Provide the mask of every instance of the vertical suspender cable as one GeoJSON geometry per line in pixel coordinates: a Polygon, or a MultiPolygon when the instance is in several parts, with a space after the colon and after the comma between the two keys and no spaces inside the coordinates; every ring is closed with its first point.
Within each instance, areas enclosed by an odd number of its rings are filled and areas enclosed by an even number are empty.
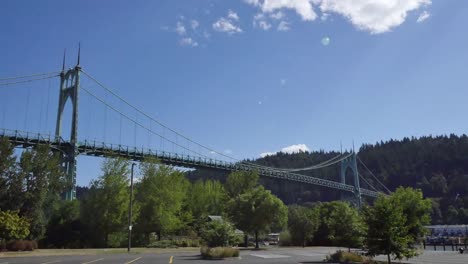
{"type": "MultiPolygon", "coordinates": [[[[109,106],[105,105],[104,118],[104,125],[103,132],[104,130],[103,138],[103,142],[106,142],[106,135],[107,119],[107,113],[108,107],[109,106]]],[[[105,99],[107,102],[107,91],[105,91],[105,99]]]]}
{"type": "Polygon", "coordinates": [[[50,93],[50,78],[48,81],[47,98],[47,104],[46,111],[45,122],[46,128],[47,130],[49,126],[48,125],[48,121],[49,109],[50,93]]]}
{"type": "Polygon", "coordinates": [[[30,99],[30,95],[31,91],[30,87],[28,87],[27,97],[26,104],[25,121],[24,126],[24,130],[27,131],[28,129],[27,125],[28,121],[29,104],[30,99]]]}
{"type": "Polygon", "coordinates": [[[119,144],[122,145],[121,138],[122,140],[122,114],[120,114],[120,121],[119,136],[119,144]]]}

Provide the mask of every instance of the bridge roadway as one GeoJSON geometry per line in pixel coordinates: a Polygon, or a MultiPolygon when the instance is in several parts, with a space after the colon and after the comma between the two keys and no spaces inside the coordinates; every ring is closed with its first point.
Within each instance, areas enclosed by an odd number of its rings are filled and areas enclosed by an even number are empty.
{"type": "MultiPolygon", "coordinates": [[[[260,176],[276,178],[321,186],[348,192],[355,192],[354,186],[332,181],[285,171],[277,170],[275,168],[258,166],[241,162],[228,162],[214,159],[210,159],[162,151],[157,151],[149,149],[124,146],[122,145],[109,144],[84,140],[86,141],[77,143],[77,150],[80,155],[94,156],[99,157],[120,157],[129,159],[135,161],[143,161],[145,158],[152,157],[156,158],[165,164],[189,168],[208,168],[227,171],[258,171],[260,176]]],[[[52,149],[63,152],[66,149],[72,148],[71,142],[66,141],[61,138],[57,138],[46,135],[16,130],[0,129],[0,137],[6,137],[15,147],[29,148],[39,144],[50,145],[52,149]]],[[[378,197],[378,192],[360,188],[361,195],[373,197],[378,197]]]]}

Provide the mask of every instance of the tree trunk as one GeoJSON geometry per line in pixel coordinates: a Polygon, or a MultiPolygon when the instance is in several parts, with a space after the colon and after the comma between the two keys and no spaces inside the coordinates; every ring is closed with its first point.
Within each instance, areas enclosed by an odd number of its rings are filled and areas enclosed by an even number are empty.
{"type": "Polygon", "coordinates": [[[161,230],[157,231],[158,241],[161,241],[161,231],[159,231],[161,230]]]}
{"type": "Polygon", "coordinates": [[[258,231],[255,231],[255,237],[256,245],[256,249],[260,248],[259,247],[258,238],[258,231]]]}
{"type": "Polygon", "coordinates": [[[150,234],[151,233],[147,232],[145,234],[145,240],[147,245],[151,244],[150,243],[150,234]]]}
{"type": "Polygon", "coordinates": [[[246,233],[244,236],[245,247],[247,248],[248,246],[248,236],[246,233]]]}
{"type": "Polygon", "coordinates": [[[391,264],[391,261],[390,254],[387,254],[388,260],[388,264],[391,264]]]}

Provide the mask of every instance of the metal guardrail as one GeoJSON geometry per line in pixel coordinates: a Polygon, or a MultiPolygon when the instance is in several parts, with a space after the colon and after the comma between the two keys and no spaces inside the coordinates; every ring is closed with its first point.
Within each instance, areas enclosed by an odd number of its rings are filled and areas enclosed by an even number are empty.
{"type": "MultiPolygon", "coordinates": [[[[354,186],[332,181],[304,175],[295,173],[276,170],[272,168],[256,166],[240,162],[235,163],[220,160],[203,158],[182,154],[153,150],[145,148],[139,148],[122,145],[108,144],[103,142],[89,141],[85,140],[77,143],[77,150],[81,155],[96,156],[117,156],[131,159],[137,161],[141,161],[148,157],[153,157],[158,159],[165,163],[180,166],[194,168],[211,168],[229,171],[257,171],[262,176],[306,183],[351,192],[355,191],[354,186]]],[[[48,134],[33,133],[25,131],[4,129],[0,129],[0,137],[8,137],[12,143],[28,147],[40,144],[49,144],[58,149],[71,146],[71,144],[61,138],[56,138],[48,134]]],[[[361,188],[360,191],[362,195],[373,197],[377,197],[378,193],[373,191],[361,188]]]]}

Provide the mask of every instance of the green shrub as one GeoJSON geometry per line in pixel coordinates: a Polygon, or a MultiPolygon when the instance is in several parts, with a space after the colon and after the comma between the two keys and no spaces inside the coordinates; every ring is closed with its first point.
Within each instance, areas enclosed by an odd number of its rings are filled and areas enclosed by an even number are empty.
{"type": "Polygon", "coordinates": [[[211,248],[206,246],[202,246],[200,250],[201,254],[204,259],[221,259],[229,257],[238,257],[239,255],[239,249],[235,248],[227,247],[217,247],[211,248]]]}
{"type": "Polygon", "coordinates": [[[202,229],[200,236],[206,243],[210,247],[217,247],[236,244],[239,242],[239,238],[235,233],[234,227],[229,222],[225,221],[210,221],[205,224],[202,229]]]}
{"type": "Polygon", "coordinates": [[[290,234],[289,231],[284,231],[280,233],[279,240],[279,246],[292,246],[292,239],[290,234]]]}
{"type": "Polygon", "coordinates": [[[362,256],[355,253],[338,250],[338,251],[326,257],[325,261],[335,263],[375,263],[375,262],[368,258],[362,256]]]}
{"type": "Polygon", "coordinates": [[[166,240],[155,241],[147,245],[147,248],[168,248],[189,247],[200,247],[200,240],[196,239],[182,238],[184,239],[166,240]]]}
{"type": "Polygon", "coordinates": [[[175,245],[178,247],[200,247],[200,243],[199,239],[194,239],[184,238],[186,239],[181,239],[173,240],[174,245],[175,245]]]}
{"type": "Polygon", "coordinates": [[[159,240],[161,241],[156,241],[151,243],[148,245],[146,246],[149,248],[177,248],[177,245],[175,245],[174,241],[170,240],[159,240]]]}
{"type": "Polygon", "coordinates": [[[6,244],[6,249],[10,251],[34,251],[32,250],[39,248],[37,247],[37,243],[36,241],[18,240],[14,240],[16,241],[11,241],[6,244]]]}

